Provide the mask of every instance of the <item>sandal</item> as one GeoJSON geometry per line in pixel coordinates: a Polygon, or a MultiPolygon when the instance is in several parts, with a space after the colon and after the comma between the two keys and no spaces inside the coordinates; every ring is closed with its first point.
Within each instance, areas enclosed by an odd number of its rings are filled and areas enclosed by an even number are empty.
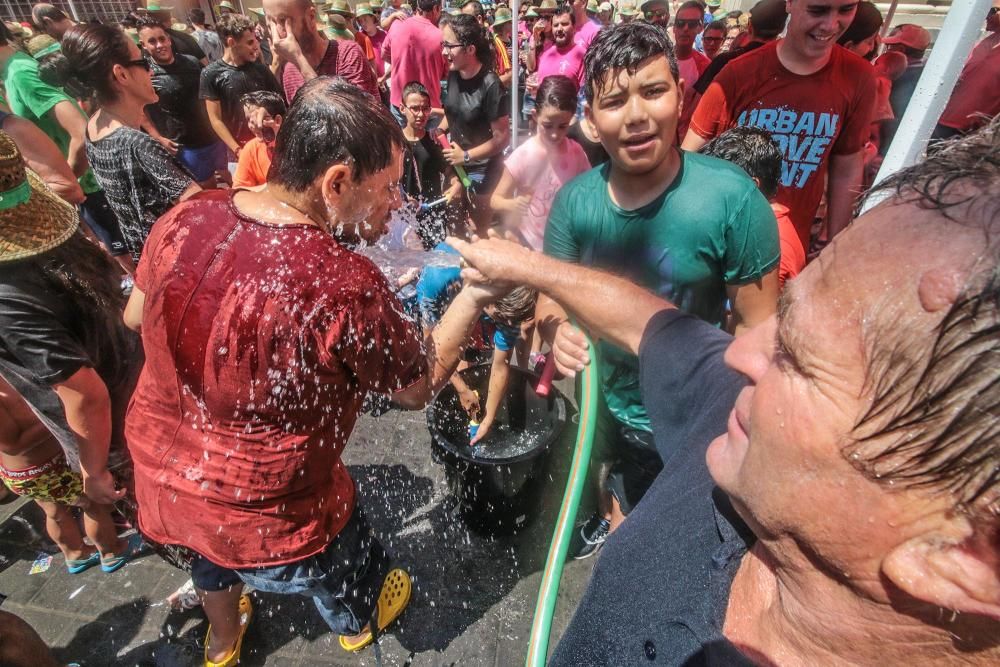
{"type": "Polygon", "coordinates": [[[234,647],[230,654],[221,661],[217,662],[213,662],[209,660],[207,656],[209,640],[211,633],[211,624],[209,624],[205,639],[205,646],[204,667],[234,667],[239,663],[242,644],[246,631],[252,616],[253,607],[249,596],[245,594],[240,597],[239,603],[240,625],[240,630],[234,647]]]}
{"type": "Polygon", "coordinates": [[[66,562],[68,572],[72,575],[78,574],[96,565],[101,562],[100,556],[99,552],[95,550],[91,555],[84,559],[67,559],[66,562]]]}
{"type": "Polygon", "coordinates": [[[412,586],[408,574],[403,569],[397,568],[390,571],[384,580],[377,604],[377,633],[372,633],[370,621],[367,630],[360,634],[353,637],[341,635],[339,639],[340,646],[346,651],[357,652],[372,643],[376,634],[382,631],[395,620],[399,617],[410,601],[412,586]]]}
{"type": "Polygon", "coordinates": [[[135,533],[127,538],[127,546],[123,554],[105,559],[101,557],[101,570],[105,573],[111,573],[116,571],[124,566],[128,562],[144,552],[146,546],[142,540],[142,536],[138,533],[135,533]]]}

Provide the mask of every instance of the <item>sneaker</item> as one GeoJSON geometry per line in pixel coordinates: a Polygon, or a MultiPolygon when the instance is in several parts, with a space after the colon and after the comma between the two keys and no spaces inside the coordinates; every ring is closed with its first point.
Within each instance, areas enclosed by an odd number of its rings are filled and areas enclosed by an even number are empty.
{"type": "Polygon", "coordinates": [[[573,558],[579,560],[592,556],[600,550],[607,538],[610,527],[608,520],[595,514],[583,524],[571,543],[570,550],[573,558]]]}

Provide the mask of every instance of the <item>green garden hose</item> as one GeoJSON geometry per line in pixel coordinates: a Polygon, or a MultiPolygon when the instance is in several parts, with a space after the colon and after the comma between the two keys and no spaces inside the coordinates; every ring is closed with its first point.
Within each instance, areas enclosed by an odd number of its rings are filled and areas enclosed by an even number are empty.
{"type": "Polygon", "coordinates": [[[597,349],[588,337],[587,341],[591,360],[581,373],[579,408],[579,423],[574,453],[565,491],[542,576],[529,642],[525,667],[543,667],[546,661],[550,630],[563,568],[572,534],[581,497],[588,474],[596,423],[599,398],[599,382],[597,349]]]}

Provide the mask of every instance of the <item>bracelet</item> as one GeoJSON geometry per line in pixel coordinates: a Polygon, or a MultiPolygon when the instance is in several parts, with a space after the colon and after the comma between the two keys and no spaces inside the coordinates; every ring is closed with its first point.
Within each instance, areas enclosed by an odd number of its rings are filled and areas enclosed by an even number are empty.
{"type": "Polygon", "coordinates": [[[463,163],[466,164],[470,162],[471,158],[468,150],[465,150],[463,154],[463,163]]]}

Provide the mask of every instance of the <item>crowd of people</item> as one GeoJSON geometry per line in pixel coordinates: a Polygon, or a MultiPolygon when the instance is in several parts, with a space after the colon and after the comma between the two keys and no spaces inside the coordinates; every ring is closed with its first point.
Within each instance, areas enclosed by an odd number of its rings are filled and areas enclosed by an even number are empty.
{"type": "MultiPolygon", "coordinates": [[[[887,201],[854,220],[918,83],[933,35],[918,24],[898,24],[882,38],[884,19],[875,3],[852,0],[759,0],[748,12],[723,12],[718,1],[532,0],[519,8],[484,2],[267,0],[244,16],[225,0],[211,19],[196,8],[178,24],[170,8],[149,4],[114,22],[75,22],[51,4],[36,4],[26,25],[0,24],[0,477],[10,492],[36,501],[69,572],[116,571],[149,548],[189,572],[208,621],[205,665],[236,665],[254,610],[244,585],[268,593],[308,596],[345,651],[363,650],[406,609],[411,580],[370,528],[341,455],[362,411],[423,408],[450,382],[472,425],[470,444],[490,441],[514,363],[572,378],[597,354],[601,400],[591,473],[595,501],[580,516],[572,557],[600,556],[579,608],[551,659],[553,664],[804,664],[924,661],[994,664],[1000,657],[1000,524],[998,194],[1000,183],[1000,0],[992,8],[921,162],[878,184],[887,201]],[[406,252],[454,259],[397,274],[364,253],[391,232],[406,252]],[[490,364],[485,395],[468,388],[458,371],[474,363],[490,364]]],[[[0,611],[0,663],[44,665],[52,660],[30,628],[0,611]]]]}

